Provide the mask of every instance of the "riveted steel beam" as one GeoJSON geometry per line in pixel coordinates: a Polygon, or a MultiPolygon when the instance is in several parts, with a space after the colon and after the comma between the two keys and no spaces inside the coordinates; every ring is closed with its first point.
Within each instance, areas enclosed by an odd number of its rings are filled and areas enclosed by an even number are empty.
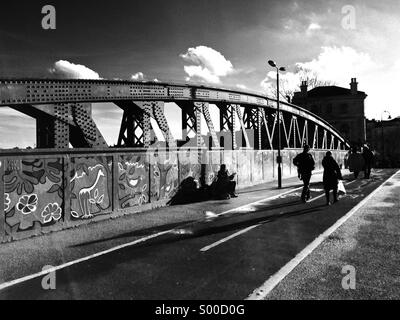
{"type": "MultiPolygon", "coordinates": [[[[220,104],[229,104],[247,106],[252,108],[261,107],[276,110],[275,100],[262,95],[239,92],[231,90],[191,85],[185,85],[169,83],[146,83],[129,81],[91,80],[60,80],[38,79],[0,79],[0,106],[53,104],[72,104],[90,102],[110,102],[118,100],[145,101],[165,101],[175,102],[182,101],[199,101],[220,104]]],[[[297,106],[281,101],[281,111],[307,120],[330,132],[348,148],[349,145],[341,134],[327,122],[308,111],[297,106]]]]}

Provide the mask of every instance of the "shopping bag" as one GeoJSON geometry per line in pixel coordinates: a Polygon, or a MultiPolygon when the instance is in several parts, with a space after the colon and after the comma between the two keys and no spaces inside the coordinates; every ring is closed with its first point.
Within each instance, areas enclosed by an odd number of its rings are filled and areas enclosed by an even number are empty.
{"type": "Polygon", "coordinates": [[[340,195],[344,195],[346,194],[346,190],[345,188],[342,180],[339,180],[338,183],[338,194],[340,195]]]}

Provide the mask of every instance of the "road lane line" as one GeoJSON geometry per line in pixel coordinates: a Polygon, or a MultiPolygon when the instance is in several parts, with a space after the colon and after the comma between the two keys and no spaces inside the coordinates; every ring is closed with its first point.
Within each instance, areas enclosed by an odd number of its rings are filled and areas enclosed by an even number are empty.
{"type": "Polygon", "coordinates": [[[141,238],[134,241],[117,246],[85,257],[65,263],[58,266],[53,267],[40,272],[36,273],[23,277],[7,282],[0,284],[0,291],[8,287],[24,282],[28,281],[33,279],[56,271],[85,261],[116,251],[136,244],[147,241],[147,240],[158,237],[162,235],[170,232],[172,230],[168,230],[162,232],[141,238]]]}
{"type": "Polygon", "coordinates": [[[227,241],[251,230],[261,225],[259,224],[258,224],[246,228],[220,240],[202,248],[203,249],[200,249],[201,252],[205,252],[211,249],[212,248],[217,246],[227,241]]]}
{"type": "Polygon", "coordinates": [[[276,273],[269,278],[263,285],[253,291],[245,300],[261,300],[265,298],[287,275],[322,243],[326,239],[361,208],[391,180],[400,172],[399,170],[395,173],[373,191],[359,203],[349,211],[346,215],[341,218],[333,225],[320,235],[312,242],[308,245],[298,254],[290,261],[284,266],[276,273]]]}
{"type": "Polygon", "coordinates": [[[242,211],[252,207],[255,205],[262,204],[269,201],[274,200],[282,196],[301,189],[303,188],[302,186],[300,187],[294,188],[286,191],[277,195],[269,197],[269,198],[262,199],[242,206],[225,211],[216,215],[216,216],[220,216],[237,211],[242,211]]]}
{"type": "MultiPolygon", "coordinates": [[[[0,284],[0,291],[6,288],[28,281],[62,269],[93,259],[97,257],[105,255],[112,252],[144,242],[148,240],[156,238],[165,234],[172,233],[176,228],[168,230],[144,237],[131,242],[126,243],[103,251],[98,252],[94,254],[74,260],[68,262],[42,271],[6,282],[0,284]]],[[[263,202],[272,200],[280,197],[281,196],[297,190],[303,187],[299,187],[297,188],[291,189],[280,194],[267,198],[236,208],[228,210],[217,215],[219,216],[233,212],[236,210],[245,208],[247,206],[258,204],[263,202]]]]}
{"type": "MultiPolygon", "coordinates": [[[[219,245],[236,237],[255,228],[256,227],[261,225],[259,224],[249,227],[246,228],[220,240],[213,243],[199,250],[202,252],[208,251],[210,249],[219,245]]],[[[308,203],[315,201],[325,196],[325,193],[324,193],[320,195],[307,202],[308,203]]],[[[348,185],[355,181],[351,181],[353,182],[346,183],[345,185],[348,185]]],[[[283,212],[279,214],[284,214],[284,212],[283,212]]],[[[301,186],[300,189],[302,188],[301,186]]]]}
{"type": "MultiPolygon", "coordinates": [[[[322,194],[308,201],[308,203],[318,200],[318,199],[323,197],[324,195],[325,197],[325,193],[322,194]]],[[[353,181],[346,183],[343,185],[347,186],[351,184],[357,180],[353,180],[353,181]]]]}

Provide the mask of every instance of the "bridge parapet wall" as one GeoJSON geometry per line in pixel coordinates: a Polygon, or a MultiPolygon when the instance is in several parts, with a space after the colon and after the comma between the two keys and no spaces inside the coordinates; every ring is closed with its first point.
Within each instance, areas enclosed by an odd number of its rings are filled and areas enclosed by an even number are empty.
{"type": "MultiPolygon", "coordinates": [[[[192,175],[198,184],[202,183],[211,184],[221,164],[225,163],[230,172],[238,172],[236,177],[238,189],[275,180],[276,176],[276,161],[277,152],[273,150],[216,150],[212,151],[193,149],[183,151],[149,150],[78,150],[61,152],[52,150],[44,151],[5,153],[0,154],[0,242],[15,240],[81,225],[89,222],[102,220],[126,214],[136,213],[166,205],[167,201],[174,195],[180,184],[186,178],[192,175]]],[[[291,162],[300,149],[287,149],[282,151],[283,165],[283,178],[297,176],[297,171],[291,162]]],[[[316,162],[316,170],[322,169],[321,163],[325,150],[312,151],[316,162]]],[[[345,151],[331,151],[339,163],[343,163],[345,151]]]]}

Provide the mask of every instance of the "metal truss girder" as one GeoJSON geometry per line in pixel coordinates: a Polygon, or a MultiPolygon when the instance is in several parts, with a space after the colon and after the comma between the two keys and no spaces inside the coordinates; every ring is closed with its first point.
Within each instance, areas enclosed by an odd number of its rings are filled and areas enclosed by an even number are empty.
{"type": "Polygon", "coordinates": [[[220,104],[216,104],[220,112],[220,132],[229,132],[231,136],[231,140],[232,144],[231,146],[233,150],[237,149],[237,144],[235,132],[235,122],[234,109],[235,109],[234,105],[226,104],[218,103],[220,104]]]}
{"type": "Polygon", "coordinates": [[[245,107],[243,115],[243,121],[246,129],[255,129],[257,128],[258,120],[258,108],[255,108],[245,107]]]}
{"type": "Polygon", "coordinates": [[[255,134],[255,140],[254,142],[257,147],[257,149],[261,149],[261,111],[261,107],[254,108],[250,107],[245,107],[244,110],[243,117],[243,121],[246,129],[253,129],[255,134]]]}
{"type": "Polygon", "coordinates": [[[182,120],[182,139],[186,141],[186,139],[190,133],[197,134],[197,119],[195,113],[195,109],[193,103],[187,102],[185,103],[177,103],[177,105],[181,108],[182,120]]]}
{"type": "Polygon", "coordinates": [[[330,149],[333,149],[331,150],[335,149],[335,138],[332,134],[331,137],[330,149]]]}
{"type": "Polygon", "coordinates": [[[172,148],[176,148],[177,146],[176,142],[171,132],[166,118],[164,114],[164,101],[143,101],[139,102],[135,101],[134,103],[138,106],[144,111],[145,117],[148,117],[146,121],[145,136],[145,146],[149,143],[148,139],[150,130],[146,127],[149,126],[149,116],[153,117],[156,121],[158,126],[162,132],[163,135],[168,147],[172,148]]]}
{"type": "Polygon", "coordinates": [[[262,148],[262,112],[263,108],[259,107],[258,109],[257,107],[257,124],[258,142],[258,150],[261,150],[262,148]]]}
{"type": "Polygon", "coordinates": [[[195,106],[201,110],[202,110],[203,115],[207,124],[208,128],[214,144],[216,148],[220,148],[220,145],[217,137],[216,132],[214,128],[209,110],[209,104],[205,102],[194,102],[195,106]]]}
{"type": "Polygon", "coordinates": [[[131,101],[116,101],[115,104],[121,108],[124,112],[121,123],[120,131],[117,146],[138,147],[148,147],[150,144],[151,134],[150,136],[151,126],[149,119],[149,115],[146,112],[131,101]]]}
{"type": "Polygon", "coordinates": [[[86,141],[90,147],[97,148],[103,148],[108,146],[104,138],[98,129],[91,115],[91,104],[87,103],[83,104],[78,103],[76,104],[71,104],[67,105],[72,109],[72,114],[73,120],[77,127],[79,127],[86,141]]]}
{"type": "Polygon", "coordinates": [[[302,136],[302,141],[301,145],[304,146],[306,144],[308,145],[309,144],[308,127],[308,120],[305,120],[304,122],[304,126],[302,136]]]}
{"type": "Polygon", "coordinates": [[[70,118],[70,108],[63,104],[56,104],[54,105],[33,106],[29,105],[15,105],[11,107],[17,111],[18,111],[36,119],[36,133],[37,131],[36,140],[37,148],[50,148],[65,149],[69,147],[70,126],[74,125],[70,118]]]}
{"type": "Polygon", "coordinates": [[[324,132],[322,144],[322,149],[326,149],[328,148],[327,145],[327,132],[326,130],[322,131],[324,132]]]}
{"type": "Polygon", "coordinates": [[[273,148],[273,143],[272,138],[275,126],[276,121],[274,120],[273,130],[272,133],[272,137],[271,135],[268,127],[268,123],[265,112],[264,108],[261,108],[261,114],[262,120],[264,124],[266,131],[269,144],[271,151],[273,148]]]}
{"type": "Polygon", "coordinates": [[[220,131],[228,131],[233,132],[234,130],[234,119],[233,106],[228,104],[229,105],[225,105],[219,104],[217,105],[220,111],[220,131]]]}
{"type": "MultiPolygon", "coordinates": [[[[202,113],[201,104],[195,103],[194,106],[194,111],[196,122],[196,141],[197,147],[200,147],[205,146],[205,143],[203,138],[201,134],[201,115],[202,113]]],[[[200,158],[199,158],[200,160],[202,159],[200,158]]]]}
{"type": "Polygon", "coordinates": [[[242,106],[238,105],[235,105],[236,114],[237,114],[239,121],[240,126],[244,137],[245,139],[246,146],[247,148],[251,148],[251,147],[248,136],[246,130],[243,120],[243,119],[240,107],[242,106]]]}
{"type": "MultiPolygon", "coordinates": [[[[288,147],[290,147],[290,133],[289,131],[289,135],[286,129],[286,126],[284,118],[283,113],[280,113],[280,123],[282,123],[281,127],[283,127],[284,135],[285,133],[285,138],[287,146],[288,147]]],[[[288,129],[291,130],[291,129],[292,128],[288,129]]]]}
{"type": "Polygon", "coordinates": [[[319,128],[317,124],[315,124],[315,127],[313,141],[312,148],[314,149],[318,149],[318,132],[319,128]]]}
{"type": "Polygon", "coordinates": [[[69,146],[70,134],[68,121],[69,119],[70,109],[67,105],[59,104],[54,106],[54,140],[55,148],[64,149],[68,148],[69,146]]]}
{"type": "MultiPolygon", "coordinates": [[[[149,101],[200,101],[217,103],[239,104],[254,107],[264,107],[276,111],[275,100],[261,95],[232,91],[230,90],[191,85],[180,85],[169,83],[144,83],[128,81],[92,80],[78,80],[18,79],[12,80],[0,79],[0,106],[6,106],[26,104],[38,105],[43,104],[48,104],[115,101],[120,100],[149,101]]],[[[282,101],[281,107],[282,112],[290,113],[299,117],[306,119],[333,134],[349,148],[349,145],[340,133],[325,121],[308,111],[299,107],[282,101]]]]}

